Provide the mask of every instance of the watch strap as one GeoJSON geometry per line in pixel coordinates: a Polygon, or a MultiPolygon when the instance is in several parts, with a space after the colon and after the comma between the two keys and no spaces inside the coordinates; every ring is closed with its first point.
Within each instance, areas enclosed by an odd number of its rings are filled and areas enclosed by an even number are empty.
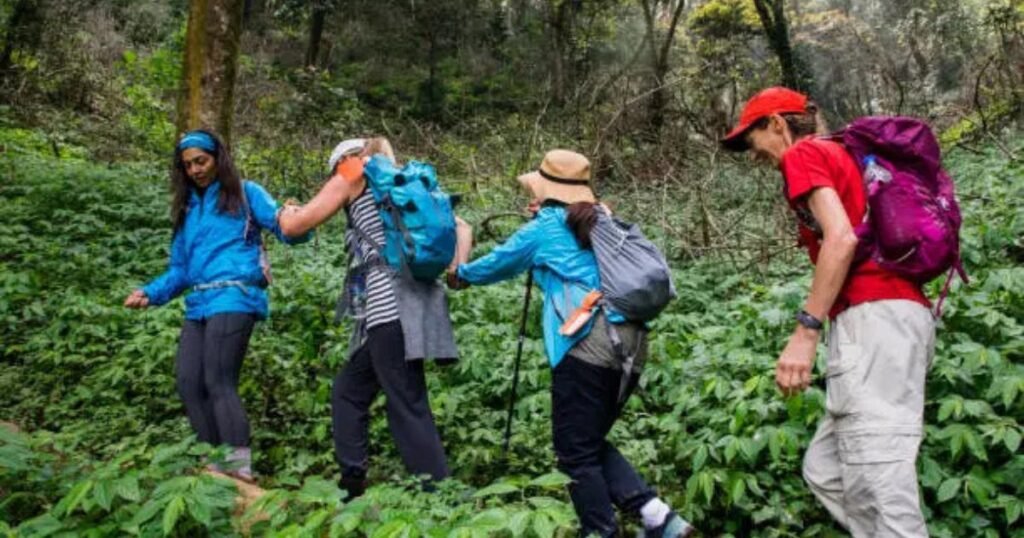
{"type": "Polygon", "coordinates": [[[824,327],[823,322],[805,310],[800,310],[795,317],[797,322],[801,325],[809,329],[821,331],[824,327]]]}

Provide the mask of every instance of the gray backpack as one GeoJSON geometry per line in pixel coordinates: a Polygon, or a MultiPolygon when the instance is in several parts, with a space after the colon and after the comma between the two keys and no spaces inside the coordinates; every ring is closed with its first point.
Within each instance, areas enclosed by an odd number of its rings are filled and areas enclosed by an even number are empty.
{"type": "Polygon", "coordinates": [[[591,231],[590,237],[599,270],[603,300],[606,306],[631,321],[644,322],[655,318],[676,295],[669,268],[665,258],[653,243],[646,238],[637,226],[611,216],[603,206],[597,205],[596,209],[597,219],[591,231]]]}

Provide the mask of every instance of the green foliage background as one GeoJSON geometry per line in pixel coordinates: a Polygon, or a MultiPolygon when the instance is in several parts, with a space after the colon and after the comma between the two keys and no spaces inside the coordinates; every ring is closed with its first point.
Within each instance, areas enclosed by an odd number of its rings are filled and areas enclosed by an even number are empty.
{"type": "MultiPolygon", "coordinates": [[[[193,444],[174,386],[173,363],[182,303],[133,313],[119,306],[125,294],[166,265],[169,236],[166,178],[189,2],[182,0],[0,0],[0,420],[16,422],[26,433],[12,433],[0,423],[0,536],[224,536],[246,532],[276,536],[569,536],[576,529],[563,475],[555,474],[549,423],[549,374],[534,307],[509,462],[499,453],[523,281],[452,295],[452,313],[464,359],[454,367],[429,369],[430,397],[456,477],[431,496],[421,493],[403,473],[378,404],[372,425],[374,489],[356,503],[341,499],[330,439],[329,388],[344,359],[348,328],[331,323],[343,259],[340,221],[322,227],[315,242],[295,249],[273,243],[272,317],[257,328],[243,372],[242,392],[253,426],[256,467],[271,492],[245,515],[233,512],[234,487],[200,472],[204,460],[224,458],[223,449],[193,444]]],[[[611,436],[663,496],[709,535],[775,537],[842,535],[800,481],[800,457],[823,410],[821,385],[787,402],[773,388],[772,369],[809,282],[807,260],[793,245],[792,220],[778,196],[778,174],[720,154],[715,139],[734,122],[741,99],[780,78],[752,0],[685,1],[677,33],[666,41],[673,1],[597,0],[380,2],[360,0],[255,0],[247,3],[235,98],[234,152],[241,169],[280,198],[308,199],[318,187],[327,153],[342,136],[380,134],[390,136],[402,156],[436,162],[447,188],[465,195],[464,216],[478,226],[487,215],[520,207],[511,177],[533,166],[544,150],[558,146],[580,149],[593,160],[597,190],[619,213],[639,222],[672,259],[681,296],[657,322],[644,383],[611,436]],[[316,5],[330,10],[315,63],[303,61],[316,5]],[[665,82],[663,109],[651,96],[665,82]],[[664,44],[665,64],[650,53],[664,44]],[[658,14],[646,22],[643,6],[658,14]]],[[[1024,356],[1024,142],[1011,125],[1023,112],[1024,4],[1020,0],[786,1],[794,51],[815,76],[812,94],[833,122],[873,112],[926,116],[941,132],[966,216],[963,245],[972,284],[956,283],[945,310],[928,388],[927,435],[919,462],[923,499],[933,537],[1022,536],[1024,356]]],[[[485,251],[517,223],[505,218],[480,247],[485,251]]]]}
{"type": "MultiPolygon", "coordinates": [[[[463,356],[458,366],[428,369],[431,400],[455,477],[435,494],[421,494],[403,474],[378,403],[372,428],[374,488],[362,499],[347,504],[337,489],[330,437],[329,387],[344,358],[347,328],[332,325],[333,303],[342,281],[341,227],[337,222],[322,229],[313,243],[296,248],[273,244],[272,318],[257,328],[243,372],[242,394],[253,426],[256,469],[272,492],[246,514],[233,514],[231,485],[200,473],[202,458],[222,459],[224,450],[194,444],[174,388],[173,361],[182,301],[140,313],[119,306],[126,292],[165,267],[169,237],[164,162],[100,164],[74,144],[63,144],[55,157],[50,140],[36,131],[0,127],[0,358],[0,416],[31,432],[15,434],[0,426],[0,532],[16,536],[78,535],[217,536],[248,531],[275,536],[415,536],[570,535],[575,523],[562,475],[555,473],[550,438],[549,375],[536,321],[531,324],[509,463],[499,453],[523,282],[470,290],[452,296],[452,314],[463,356]]],[[[841,535],[800,479],[800,457],[822,412],[823,391],[817,386],[800,397],[784,401],[774,387],[772,369],[808,283],[808,267],[801,258],[743,267],[711,258],[675,267],[680,297],[656,322],[651,345],[652,361],[611,438],[670,502],[710,535],[772,537],[841,535]]],[[[994,147],[975,152],[953,151],[947,163],[957,181],[965,216],[963,244],[971,285],[955,283],[939,328],[939,343],[928,386],[927,433],[919,463],[923,499],[932,536],[1023,536],[1024,459],[1020,451],[1024,405],[1024,209],[1024,167],[994,147]]],[[[475,224],[489,211],[515,208],[516,198],[499,185],[485,185],[467,198],[466,216],[475,224]]],[[[638,202],[621,208],[666,242],[657,220],[638,202]]],[[[469,186],[477,179],[453,162],[441,170],[454,185],[469,186]]],[[[243,149],[241,158],[256,179],[275,170],[260,165],[259,154],[243,149]]],[[[727,181],[744,182],[740,169],[729,169],[727,181]]],[[[271,181],[278,193],[301,188],[271,181]]]]}

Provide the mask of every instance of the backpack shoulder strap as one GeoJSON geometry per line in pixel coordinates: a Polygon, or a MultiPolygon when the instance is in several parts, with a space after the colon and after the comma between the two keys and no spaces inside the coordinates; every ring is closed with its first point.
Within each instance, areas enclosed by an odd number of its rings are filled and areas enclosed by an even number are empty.
{"type": "Polygon", "coordinates": [[[601,305],[601,309],[604,315],[607,334],[614,353],[621,360],[622,374],[620,380],[617,402],[620,406],[626,400],[631,375],[636,358],[639,354],[640,348],[642,341],[638,340],[636,349],[631,352],[627,352],[617,329],[609,318],[609,312],[608,305],[602,301],[601,305]]]}
{"type": "Polygon", "coordinates": [[[257,235],[259,235],[258,230],[258,226],[254,219],[252,211],[246,192],[246,187],[249,182],[248,180],[242,180],[240,188],[242,206],[246,220],[243,235],[246,241],[249,241],[255,227],[257,230],[257,235]]]}
{"type": "MultiPolygon", "coordinates": [[[[351,206],[346,206],[345,210],[347,218],[347,229],[351,232],[354,237],[350,245],[352,249],[352,254],[356,256],[356,251],[361,259],[361,265],[372,266],[386,266],[384,251],[384,246],[375,241],[363,228],[356,224],[351,212],[351,206]],[[372,258],[362,255],[362,249],[359,244],[360,240],[369,245],[374,255],[372,258]]],[[[380,204],[374,200],[374,205],[378,212],[381,210],[380,204]]],[[[363,192],[358,196],[361,197],[366,194],[369,188],[368,184],[363,192]]]]}
{"type": "Polygon", "coordinates": [[[370,245],[373,250],[379,255],[383,255],[383,246],[378,244],[370,235],[357,225],[350,219],[348,225],[348,229],[352,231],[356,238],[365,242],[370,245]]]}

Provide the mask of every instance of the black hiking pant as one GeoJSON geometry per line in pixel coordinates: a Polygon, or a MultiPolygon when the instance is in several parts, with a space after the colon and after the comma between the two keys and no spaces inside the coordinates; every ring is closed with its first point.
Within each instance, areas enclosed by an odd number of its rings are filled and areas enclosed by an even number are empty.
{"type": "Polygon", "coordinates": [[[622,405],[635,388],[640,376],[634,372],[631,376],[626,396],[620,404],[618,397],[622,373],[618,370],[589,364],[568,354],[552,371],[552,416],[553,440],[559,469],[571,478],[570,495],[580,522],[581,536],[596,534],[602,537],[614,536],[618,529],[613,505],[626,513],[637,514],[640,508],[656,495],[615,447],[605,439],[622,409],[622,405]]]}
{"type": "Polygon", "coordinates": [[[351,482],[365,479],[368,467],[369,408],[382,389],[386,399],[386,411],[389,428],[407,471],[415,475],[428,475],[433,480],[441,480],[449,475],[445,453],[429,405],[422,360],[406,361],[403,335],[400,322],[395,321],[370,329],[365,343],[349,360],[335,379],[332,390],[332,419],[336,458],[342,470],[343,481],[351,482]]]}
{"type": "Polygon", "coordinates": [[[176,370],[177,388],[185,407],[188,418],[200,441],[216,445],[225,444],[237,447],[248,447],[250,438],[250,428],[238,392],[239,373],[252,331],[257,318],[253,313],[226,313],[213,316],[203,321],[186,320],[182,328],[179,344],[176,370]]]}

